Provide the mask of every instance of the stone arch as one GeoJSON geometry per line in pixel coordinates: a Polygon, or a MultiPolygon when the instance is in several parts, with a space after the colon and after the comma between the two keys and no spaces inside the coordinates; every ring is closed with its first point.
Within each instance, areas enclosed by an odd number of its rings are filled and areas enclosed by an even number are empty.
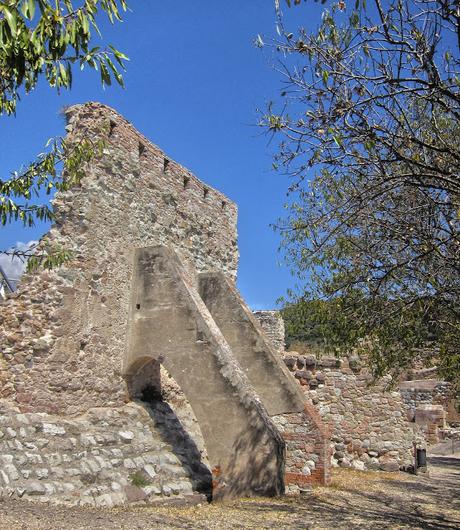
{"type": "Polygon", "coordinates": [[[127,335],[127,350],[123,370],[126,380],[132,382],[134,376],[148,359],[162,363],[184,392],[198,420],[208,453],[213,475],[213,497],[253,495],[278,495],[284,492],[284,442],[268,415],[250,383],[232,354],[231,350],[194,286],[194,278],[185,270],[176,253],[164,247],[149,247],[135,250],[130,312],[127,335]]]}
{"type": "Polygon", "coordinates": [[[145,400],[144,392],[147,387],[153,387],[157,392],[161,394],[161,380],[160,369],[161,365],[160,361],[151,357],[146,356],[144,357],[139,357],[126,371],[125,377],[127,385],[129,397],[134,400],[145,400]]]}
{"type": "MultiPolygon", "coordinates": [[[[166,461],[171,451],[182,467],[177,469],[178,480],[185,473],[192,483],[194,491],[210,496],[212,491],[212,479],[207,452],[199,425],[190,404],[178,384],[161,364],[159,360],[143,357],[134,364],[126,379],[130,398],[140,404],[150,416],[155,430],[160,435],[166,449],[164,457],[166,461]]],[[[174,466],[170,466],[171,472],[174,473],[174,466]]]]}

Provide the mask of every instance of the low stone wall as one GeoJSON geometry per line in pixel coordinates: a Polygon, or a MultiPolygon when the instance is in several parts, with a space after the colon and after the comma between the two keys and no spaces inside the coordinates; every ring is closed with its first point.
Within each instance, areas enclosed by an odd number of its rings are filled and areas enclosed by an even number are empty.
{"type": "Polygon", "coordinates": [[[322,419],[332,430],[332,465],[360,469],[380,470],[392,471],[412,464],[412,445],[415,438],[421,444],[423,440],[416,425],[408,421],[407,415],[408,409],[398,391],[386,391],[385,386],[389,381],[384,379],[374,386],[368,372],[363,368],[357,358],[344,359],[326,358],[317,359],[314,355],[300,355],[294,352],[287,352],[284,357],[285,363],[301,385],[305,393],[316,407],[322,419]]]}
{"type": "Polygon", "coordinates": [[[331,457],[329,429],[325,426],[315,408],[306,402],[303,413],[287,413],[271,417],[286,443],[285,479],[286,493],[291,494],[296,494],[312,485],[329,485],[331,480],[331,457]]]}
{"type": "Polygon", "coordinates": [[[0,402],[0,495],[16,496],[35,500],[76,505],[89,504],[99,506],[110,506],[130,502],[146,500],[150,502],[172,497],[190,495],[195,491],[208,492],[211,488],[211,474],[206,464],[200,430],[191,410],[184,408],[174,411],[168,403],[162,400],[152,404],[133,402],[119,408],[91,408],[86,414],[69,419],[45,413],[21,413],[0,402]]]}
{"type": "Polygon", "coordinates": [[[445,381],[434,379],[419,379],[417,380],[405,381],[400,384],[399,388],[403,399],[409,409],[411,418],[415,418],[417,408],[428,405],[441,405],[446,412],[446,422],[451,423],[460,422],[460,413],[457,409],[458,397],[456,400],[452,389],[452,385],[445,381]]]}

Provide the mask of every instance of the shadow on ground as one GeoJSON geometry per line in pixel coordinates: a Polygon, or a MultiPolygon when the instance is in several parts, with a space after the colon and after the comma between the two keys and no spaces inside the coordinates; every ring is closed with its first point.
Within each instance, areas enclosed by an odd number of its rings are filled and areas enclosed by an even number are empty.
{"type": "Polygon", "coordinates": [[[28,503],[10,499],[0,499],[0,530],[78,530],[82,529],[101,530],[125,530],[178,529],[221,530],[254,528],[271,530],[280,528],[321,530],[326,529],[350,529],[354,530],[395,529],[451,530],[460,528],[460,459],[451,457],[430,458],[429,473],[416,476],[400,473],[369,473],[347,470],[335,470],[332,487],[315,488],[311,493],[295,499],[283,498],[260,498],[191,506],[170,505],[166,506],[133,506],[116,509],[74,508],[28,503]]]}

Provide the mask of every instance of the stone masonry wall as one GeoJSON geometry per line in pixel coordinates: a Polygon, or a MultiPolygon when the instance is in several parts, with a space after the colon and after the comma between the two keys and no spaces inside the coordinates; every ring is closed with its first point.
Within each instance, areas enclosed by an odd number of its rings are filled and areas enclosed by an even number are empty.
{"type": "Polygon", "coordinates": [[[331,480],[331,452],[329,447],[330,433],[328,428],[322,421],[314,406],[306,402],[303,413],[286,413],[271,417],[286,443],[285,483],[287,492],[295,494],[314,485],[329,485],[331,480]]]}
{"type": "MultiPolygon", "coordinates": [[[[234,355],[249,378],[266,410],[280,432],[285,443],[284,482],[287,494],[295,494],[313,484],[329,485],[330,477],[329,432],[316,411],[309,403],[290,374],[268,336],[261,330],[257,320],[234,286],[224,275],[217,273],[199,274],[200,294],[231,348],[234,355]]],[[[272,312],[276,320],[282,320],[276,312],[272,312]]]]}
{"type": "Polygon", "coordinates": [[[252,311],[265,334],[272,344],[276,351],[280,352],[284,352],[285,346],[285,330],[284,321],[279,311],[267,310],[252,311]]]}
{"type": "MultiPolygon", "coordinates": [[[[96,103],[73,106],[66,111],[69,144],[84,138],[104,141],[103,155],[88,164],[80,185],[54,199],[56,222],[39,245],[56,245],[72,252],[72,260],[57,269],[24,275],[18,290],[0,304],[0,494],[75,504],[111,505],[202,492],[243,492],[249,494],[281,494],[284,490],[284,441],[199,296],[198,273],[218,272],[232,283],[236,277],[238,254],[236,239],[236,206],[220,193],[206,185],[148,141],[112,109],[96,103]],[[171,259],[155,260],[155,270],[164,281],[160,286],[150,277],[138,289],[150,296],[140,301],[131,296],[137,251],[148,249],[164,249],[171,259]],[[158,324],[158,311],[164,311],[162,324],[145,343],[139,342],[135,365],[125,367],[130,343],[130,321],[158,324]],[[152,367],[132,379],[130,370],[142,368],[136,361],[154,361],[170,368],[181,387],[187,387],[190,405],[172,380],[155,388],[158,372],[152,367]],[[182,270],[179,285],[170,270],[178,270],[171,257],[175,256],[182,270]],[[231,415],[244,431],[227,430],[231,415]],[[242,399],[242,407],[228,406],[229,391],[234,400],[242,399]],[[214,393],[206,394],[211,378],[216,383],[214,393]],[[227,463],[216,447],[233,456],[227,463]],[[175,399],[166,399],[164,391],[169,389],[175,399]],[[186,381],[192,372],[201,376],[186,381]],[[189,359],[188,367],[180,360],[189,359]]],[[[308,465],[311,476],[324,477],[322,461],[315,469],[308,465]]]]}
{"type": "Polygon", "coordinates": [[[153,403],[133,402],[117,408],[91,408],[85,414],[69,418],[43,413],[22,413],[17,410],[0,403],[0,495],[15,496],[39,501],[83,505],[110,506],[129,502],[146,501],[150,502],[178,496],[191,495],[195,490],[208,494],[211,488],[211,474],[208,468],[200,430],[191,410],[183,401],[178,408],[170,402],[159,400],[153,403]]]}
{"type": "Polygon", "coordinates": [[[460,422],[460,413],[456,411],[455,405],[459,401],[455,397],[451,384],[445,381],[434,379],[421,379],[401,382],[399,388],[403,399],[409,409],[411,419],[415,418],[416,410],[418,407],[426,405],[441,405],[446,412],[446,418],[447,422],[460,422]]]}
{"type": "MultiPolygon", "coordinates": [[[[164,246],[136,249],[136,268],[132,280],[130,322],[128,329],[124,371],[127,381],[133,382],[140,376],[145,383],[144,371],[150,362],[162,363],[186,395],[200,425],[213,473],[213,498],[234,496],[277,495],[283,492],[284,442],[271,420],[255,380],[239,362],[239,358],[231,342],[226,340],[224,328],[211,314],[199,292],[193,285],[177,254],[164,246]]],[[[235,284],[223,273],[218,273],[231,287],[235,284]]],[[[282,381],[292,384],[289,374],[284,372],[282,381]]],[[[270,364],[266,361],[262,366],[262,372],[268,372],[270,364]]],[[[294,391],[298,391],[298,386],[293,384],[294,391]]],[[[229,318],[235,317],[230,311],[229,318]]],[[[245,325],[241,322],[239,328],[245,325]]]]}
{"type": "Polygon", "coordinates": [[[420,444],[424,441],[416,425],[408,420],[408,409],[398,391],[385,391],[385,385],[389,382],[385,379],[373,386],[370,377],[357,358],[345,358],[341,360],[334,358],[317,358],[313,355],[300,355],[295,352],[287,352],[284,357],[285,362],[305,392],[317,409],[322,419],[332,430],[331,440],[332,462],[333,466],[350,467],[360,470],[370,469],[392,471],[409,465],[413,462],[412,445],[415,438],[420,444]]]}
{"type": "Polygon", "coordinates": [[[24,277],[16,294],[0,302],[0,397],[16,403],[22,412],[81,414],[89,407],[122,406],[129,398],[121,372],[125,345],[133,248],[164,244],[179,253],[184,264],[195,271],[219,270],[235,278],[238,258],[236,238],[236,206],[223,195],[201,182],[186,169],[171,160],[157,147],[151,144],[122,117],[104,105],[91,103],[72,107],[67,112],[69,139],[76,142],[81,137],[105,140],[103,156],[90,164],[80,186],[65,193],[58,193],[54,201],[57,216],[55,225],[41,243],[57,244],[73,252],[73,260],[57,270],[35,273],[24,277]]]}

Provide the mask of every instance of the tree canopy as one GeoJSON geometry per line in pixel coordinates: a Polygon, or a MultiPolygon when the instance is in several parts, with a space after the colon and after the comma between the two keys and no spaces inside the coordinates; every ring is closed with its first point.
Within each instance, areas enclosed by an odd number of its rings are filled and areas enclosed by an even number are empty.
{"type": "Polygon", "coordinates": [[[271,134],[281,137],[274,165],[291,176],[286,217],[277,224],[286,258],[306,286],[303,291],[291,293],[291,304],[310,304],[310,300],[326,300],[330,303],[310,306],[309,318],[320,322],[327,346],[338,351],[358,349],[366,351],[376,375],[405,368],[416,359],[426,364],[437,363],[445,376],[458,382],[460,371],[460,196],[460,21],[458,0],[374,0],[368,3],[358,0],[351,5],[341,1],[327,5],[317,31],[286,28],[279,9],[278,41],[265,44],[260,36],[259,46],[272,46],[278,56],[277,69],[284,82],[279,102],[263,112],[260,124],[271,134]]]}

